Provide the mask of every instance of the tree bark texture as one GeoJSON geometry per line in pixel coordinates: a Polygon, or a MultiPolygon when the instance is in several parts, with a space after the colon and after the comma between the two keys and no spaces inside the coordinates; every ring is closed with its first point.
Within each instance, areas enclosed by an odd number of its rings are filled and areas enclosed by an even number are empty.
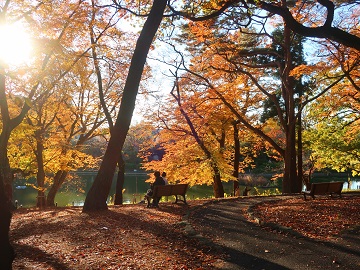
{"type": "Polygon", "coordinates": [[[68,171],[60,170],[55,174],[54,178],[53,183],[47,195],[46,201],[46,205],[50,207],[56,206],[55,205],[55,197],[58,191],[64,182],[68,174],[68,171]]]}
{"type": "Polygon", "coordinates": [[[166,6],[167,0],[154,0],[151,10],[138,39],[131,62],[127,79],[125,85],[122,99],[118,116],[114,126],[111,132],[111,137],[98,173],[86,197],[83,209],[84,212],[100,210],[107,210],[107,205],[106,201],[108,196],[118,160],[130,125],[140,82],[147,56],[154,37],[162,20],[164,11],[166,6]]]}
{"type": "Polygon", "coordinates": [[[37,207],[42,208],[46,207],[45,192],[45,176],[44,163],[43,154],[44,150],[43,139],[43,131],[38,129],[35,133],[36,143],[36,150],[35,154],[37,163],[37,169],[38,167],[36,178],[38,191],[37,202],[37,207]]]}
{"type": "Polygon", "coordinates": [[[2,128],[0,136],[0,175],[3,182],[3,187],[4,195],[8,201],[12,201],[12,176],[9,162],[7,154],[7,147],[11,131],[11,121],[8,108],[7,101],[5,85],[5,69],[0,66],[0,106],[1,112],[2,128]]]}
{"type": "Polygon", "coordinates": [[[296,126],[297,120],[295,114],[295,108],[294,91],[295,87],[294,80],[290,73],[293,68],[293,63],[291,49],[291,29],[285,26],[284,29],[284,44],[287,46],[284,46],[284,66],[281,72],[282,76],[282,94],[285,104],[285,114],[286,116],[284,129],[285,131],[286,141],[284,162],[285,164],[283,182],[283,193],[297,193],[302,190],[298,190],[297,177],[297,164],[296,160],[297,156],[296,147],[296,126]]]}
{"type": "Polygon", "coordinates": [[[233,177],[237,178],[235,179],[233,185],[233,193],[235,197],[237,192],[237,191],[239,188],[239,179],[238,181],[239,175],[240,153],[240,149],[239,130],[238,125],[239,121],[235,120],[232,122],[233,128],[234,150],[233,173],[233,177]]]}
{"type": "Polygon", "coordinates": [[[0,232],[0,268],[3,270],[12,270],[12,263],[14,259],[15,255],[13,248],[10,243],[9,237],[9,233],[11,220],[11,215],[10,206],[5,195],[5,191],[2,177],[0,174],[0,232]]]}
{"type": "MultiPolygon", "coordinates": [[[[298,178],[297,184],[299,185],[299,189],[301,190],[304,183],[303,179],[304,179],[303,160],[303,152],[302,133],[302,121],[301,108],[299,108],[299,114],[297,118],[297,156],[298,178]]],[[[300,93],[300,98],[302,94],[303,93],[300,93]]]]}
{"type": "Polygon", "coordinates": [[[123,190],[125,179],[125,163],[123,159],[122,155],[120,155],[118,165],[118,172],[116,186],[116,192],[114,201],[114,205],[119,205],[123,204],[123,190]]]}
{"type": "Polygon", "coordinates": [[[221,179],[220,171],[216,163],[212,162],[211,166],[214,174],[213,179],[213,186],[214,194],[215,198],[223,198],[224,196],[224,190],[223,185],[221,179]]]}

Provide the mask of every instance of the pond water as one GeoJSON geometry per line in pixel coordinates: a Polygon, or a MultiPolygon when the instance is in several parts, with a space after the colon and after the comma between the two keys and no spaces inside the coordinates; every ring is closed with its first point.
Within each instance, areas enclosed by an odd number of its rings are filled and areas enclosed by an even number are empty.
{"type": "MultiPolygon", "coordinates": [[[[96,173],[86,172],[79,173],[80,179],[76,181],[81,188],[67,184],[56,194],[55,203],[59,206],[82,206],[84,202],[87,192],[90,188],[92,183],[96,177],[96,173]]],[[[145,182],[149,177],[144,173],[125,173],[125,179],[123,197],[123,203],[139,203],[143,198],[145,193],[150,187],[149,183],[145,182]]],[[[37,190],[30,185],[28,185],[23,181],[17,181],[14,185],[13,200],[18,202],[18,206],[28,207],[32,207],[36,205],[37,190]]],[[[213,191],[211,186],[193,186],[187,193],[187,199],[209,198],[213,196],[213,191]]],[[[115,176],[113,182],[108,200],[108,203],[112,203],[115,193],[116,179],[115,176]]],[[[232,183],[224,183],[225,192],[229,194],[232,192],[232,183]]],[[[172,200],[172,197],[167,199],[172,200]]]]}
{"type": "MultiPolygon", "coordinates": [[[[91,172],[78,173],[80,181],[78,180],[76,185],[65,185],[58,193],[55,200],[58,206],[82,206],[86,197],[86,193],[90,188],[93,181],[97,173],[91,172]]],[[[145,182],[149,177],[144,173],[133,173],[126,173],[125,178],[123,198],[123,202],[128,204],[140,202],[150,185],[145,182]]],[[[32,207],[36,205],[37,190],[23,182],[17,181],[14,185],[13,199],[18,201],[18,205],[22,205],[24,207],[32,207]]],[[[187,193],[187,199],[200,199],[213,197],[213,191],[212,186],[200,185],[190,187],[187,193]]],[[[278,192],[276,187],[266,187],[262,188],[252,188],[249,195],[254,195],[265,194],[269,195],[278,192]]],[[[226,196],[231,196],[233,185],[232,181],[227,183],[223,183],[226,196]]],[[[108,204],[112,202],[115,191],[116,180],[114,179],[108,200],[108,204]]],[[[360,180],[351,181],[350,189],[355,190],[360,189],[360,180]]],[[[348,190],[348,184],[346,181],[343,188],[348,190]]],[[[241,185],[240,190],[245,189],[241,185]]],[[[174,199],[169,197],[169,201],[174,199]]]]}
{"type": "Polygon", "coordinates": [[[360,190],[360,180],[354,180],[350,182],[350,186],[347,182],[344,183],[343,188],[343,189],[356,190],[360,190]]]}

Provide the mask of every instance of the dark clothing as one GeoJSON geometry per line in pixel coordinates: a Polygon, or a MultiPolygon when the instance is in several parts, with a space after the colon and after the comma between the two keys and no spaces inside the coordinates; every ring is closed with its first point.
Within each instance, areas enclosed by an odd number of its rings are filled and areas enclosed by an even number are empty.
{"type": "MultiPolygon", "coordinates": [[[[154,186],[161,185],[165,185],[165,182],[162,177],[159,176],[158,178],[157,176],[154,182],[151,187],[152,191],[154,187],[154,186]]],[[[153,201],[153,206],[157,206],[161,198],[162,197],[156,197],[158,198],[154,198],[153,201]]]]}
{"type": "Polygon", "coordinates": [[[152,187],[153,187],[157,185],[165,185],[165,182],[162,177],[159,176],[158,178],[157,176],[153,184],[152,183],[152,187]]]}

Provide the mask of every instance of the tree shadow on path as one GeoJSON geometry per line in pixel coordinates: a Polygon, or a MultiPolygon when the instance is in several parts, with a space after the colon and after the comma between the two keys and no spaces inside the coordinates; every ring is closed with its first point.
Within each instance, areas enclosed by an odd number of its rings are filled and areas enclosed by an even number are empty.
{"type": "MultiPolygon", "coordinates": [[[[218,269],[238,270],[251,269],[275,269],[300,269],[304,268],[311,269],[359,269],[360,263],[359,253],[351,247],[347,246],[348,240],[343,243],[330,243],[318,241],[302,237],[298,237],[288,233],[281,233],[277,230],[269,231],[249,221],[245,218],[244,214],[250,205],[249,201],[224,200],[220,202],[205,205],[191,212],[189,221],[197,234],[196,237],[202,237],[207,244],[216,246],[222,252],[226,253],[228,256],[223,264],[218,266],[218,269]]],[[[256,199],[252,201],[256,204],[256,199]]]]}

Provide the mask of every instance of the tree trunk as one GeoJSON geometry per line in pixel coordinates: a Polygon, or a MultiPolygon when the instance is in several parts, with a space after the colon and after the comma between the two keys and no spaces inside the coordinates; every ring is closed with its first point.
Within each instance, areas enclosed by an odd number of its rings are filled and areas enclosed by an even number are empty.
{"type": "Polygon", "coordinates": [[[215,198],[223,198],[224,196],[224,189],[222,184],[220,172],[216,164],[212,164],[212,168],[214,173],[213,180],[213,186],[214,194],[215,198]]]}
{"type": "MultiPolygon", "coordinates": [[[[303,164],[303,153],[302,134],[302,125],[301,108],[299,108],[299,112],[297,124],[297,160],[298,174],[298,178],[297,182],[300,187],[299,186],[300,191],[302,190],[302,186],[304,177],[303,164]]],[[[302,95],[302,93],[300,93],[300,98],[302,95]]]]}
{"type": "Polygon", "coordinates": [[[7,154],[7,148],[10,136],[13,129],[19,125],[22,121],[27,112],[30,108],[26,102],[19,115],[11,119],[10,116],[6,93],[5,75],[5,71],[4,67],[0,64],[0,109],[2,125],[1,129],[2,128],[0,136],[0,175],[2,176],[4,188],[4,193],[6,197],[8,202],[12,203],[13,193],[12,187],[13,181],[13,174],[12,174],[7,154]]]}
{"type": "Polygon", "coordinates": [[[55,174],[54,178],[53,183],[47,195],[46,201],[46,205],[50,207],[56,206],[55,205],[55,197],[58,191],[64,182],[68,173],[68,171],[60,170],[55,174]]]}
{"type": "Polygon", "coordinates": [[[0,217],[1,215],[0,222],[0,268],[4,270],[12,270],[12,263],[14,259],[15,255],[13,248],[10,243],[9,237],[9,233],[11,220],[11,215],[10,206],[5,195],[5,192],[3,178],[0,173],[0,217]]]}
{"type": "Polygon", "coordinates": [[[119,112],[116,122],[111,132],[111,137],[98,173],[86,197],[83,209],[84,212],[90,211],[103,210],[107,209],[106,201],[110,191],[111,185],[119,155],[121,151],[130,125],[140,82],[148,52],[152,43],[152,41],[161,23],[167,0],[154,0],[153,5],[136,44],[124,90],[119,112]]]}
{"type": "Polygon", "coordinates": [[[43,134],[44,133],[40,130],[35,131],[36,145],[36,150],[35,154],[37,162],[37,166],[38,168],[36,177],[37,183],[38,192],[37,201],[37,207],[42,208],[46,207],[45,192],[45,185],[44,187],[45,181],[45,172],[44,167],[43,152],[44,148],[42,140],[43,134]]]}
{"type": "Polygon", "coordinates": [[[286,122],[284,128],[286,136],[285,161],[284,175],[283,182],[283,193],[297,193],[302,190],[298,190],[297,179],[297,164],[296,160],[297,156],[296,147],[296,124],[297,120],[295,116],[295,108],[294,91],[295,87],[294,78],[289,74],[293,68],[293,62],[291,48],[291,32],[289,28],[285,26],[284,29],[284,44],[286,45],[284,48],[284,68],[282,73],[282,92],[283,98],[285,102],[286,118],[286,122]]]}
{"type": "Polygon", "coordinates": [[[122,205],[123,203],[123,190],[125,178],[125,164],[122,155],[120,155],[118,165],[119,170],[118,171],[116,186],[116,192],[115,196],[114,205],[122,205]]]}
{"type": "Polygon", "coordinates": [[[286,136],[286,142],[285,159],[284,157],[285,165],[284,171],[283,188],[283,193],[289,194],[290,193],[296,193],[300,192],[297,188],[297,174],[296,151],[296,147],[295,126],[293,125],[289,125],[288,128],[286,136]]]}
{"type": "Polygon", "coordinates": [[[240,149],[239,132],[238,125],[239,121],[238,120],[234,120],[232,123],[233,127],[234,150],[234,154],[233,173],[233,177],[237,179],[235,181],[234,179],[233,188],[233,193],[236,197],[239,189],[239,179],[238,181],[239,175],[240,153],[240,149]]]}
{"type": "MultiPolygon", "coordinates": [[[[4,152],[6,153],[0,153],[0,174],[3,180],[4,192],[4,196],[6,197],[6,201],[10,204],[12,203],[13,195],[13,187],[12,189],[13,176],[10,167],[9,161],[7,155],[7,151],[4,152]]],[[[3,149],[0,145],[0,152],[4,150],[3,149]]],[[[6,145],[5,148],[7,147],[6,145]]]]}
{"type": "Polygon", "coordinates": [[[6,196],[8,202],[11,202],[13,197],[12,182],[13,179],[7,154],[8,154],[7,149],[9,139],[12,128],[11,127],[11,122],[8,109],[6,93],[5,84],[5,72],[4,68],[0,65],[0,106],[1,110],[2,130],[0,136],[0,174],[3,180],[4,196],[6,196]]]}

